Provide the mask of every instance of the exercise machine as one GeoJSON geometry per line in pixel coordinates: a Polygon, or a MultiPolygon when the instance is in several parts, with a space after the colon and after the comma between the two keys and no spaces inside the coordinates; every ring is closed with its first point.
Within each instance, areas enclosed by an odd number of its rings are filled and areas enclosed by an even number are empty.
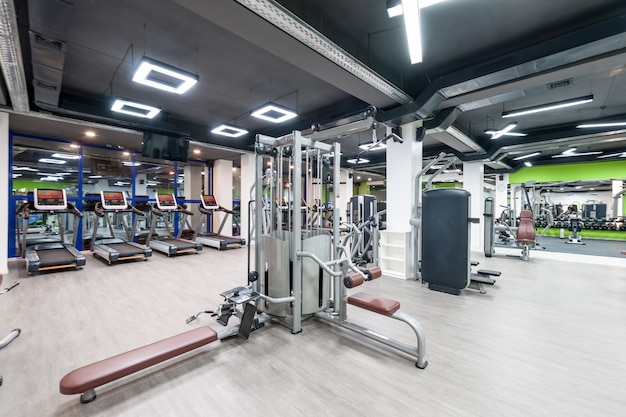
{"type": "Polygon", "coordinates": [[[94,255],[106,260],[109,264],[116,263],[120,261],[133,260],[139,259],[146,260],[152,255],[152,249],[144,245],[136,243],[126,239],[115,237],[110,215],[115,214],[121,215],[122,221],[124,224],[124,231],[128,230],[127,236],[130,240],[135,233],[136,220],[133,223],[133,227],[127,227],[126,220],[123,214],[129,212],[139,216],[144,216],[145,213],[137,209],[128,203],[124,192],[120,191],[101,191],[100,195],[101,201],[96,204],[94,210],[94,214],[99,217],[104,218],[110,232],[110,236],[106,237],[98,236],[98,231],[99,221],[95,218],[92,225],[94,225],[90,249],[94,255]]]}
{"type": "Polygon", "coordinates": [[[173,255],[195,253],[202,250],[203,245],[194,241],[177,237],[173,233],[168,218],[168,214],[180,213],[183,215],[193,215],[193,213],[178,203],[174,194],[157,194],[156,198],[156,202],[151,208],[153,216],[149,233],[147,239],[148,244],[151,249],[167,254],[168,257],[173,255]],[[164,222],[167,234],[159,236],[156,232],[156,226],[159,219],[164,222]]]}
{"type": "MultiPolygon", "coordinates": [[[[522,250],[520,258],[525,261],[530,260],[530,250],[540,247],[537,242],[537,238],[532,211],[523,209],[520,213],[520,219],[517,227],[505,225],[496,226],[494,220],[494,201],[492,197],[487,197],[484,202],[484,253],[486,257],[492,257],[495,253],[494,245],[495,237],[495,229],[500,233],[504,231],[511,236],[514,241],[512,245],[522,250]]],[[[540,236],[542,236],[544,232],[552,226],[552,219],[548,224],[540,236]]]]}
{"type": "MultiPolygon", "coordinates": [[[[16,328],[9,332],[7,336],[0,340],[0,349],[2,349],[10,344],[14,339],[18,337],[21,332],[20,328],[16,328]]],[[[14,282],[13,284],[6,288],[0,291],[0,295],[4,294],[8,292],[19,284],[18,282],[14,282]]],[[[3,280],[3,275],[0,273],[0,286],[3,280]]],[[[0,374],[0,386],[2,386],[3,378],[0,374]]]]}
{"type": "Polygon", "coordinates": [[[491,277],[500,275],[499,271],[480,270],[475,274],[471,272],[470,247],[470,239],[471,223],[478,223],[479,219],[470,217],[470,193],[462,189],[436,189],[423,192],[422,199],[422,238],[421,243],[422,251],[421,272],[423,281],[428,283],[429,289],[457,295],[465,288],[475,289],[485,294],[484,285],[494,285],[496,280],[491,277]]]}
{"type": "Polygon", "coordinates": [[[229,216],[234,216],[234,212],[218,205],[217,201],[213,195],[201,195],[201,203],[198,208],[205,221],[200,221],[194,233],[194,240],[203,245],[209,246],[220,250],[224,249],[239,248],[246,244],[246,239],[221,235],[229,216]],[[209,225],[213,215],[216,211],[225,213],[220,225],[216,233],[208,232],[201,233],[203,222],[206,228],[209,225]]]}
{"type": "Polygon", "coordinates": [[[572,232],[568,239],[565,243],[568,244],[585,245],[579,233],[583,227],[583,222],[581,217],[578,211],[577,205],[572,205],[568,208],[569,222],[568,230],[572,232]]]}
{"type": "MultiPolygon", "coordinates": [[[[425,335],[417,320],[399,311],[400,302],[361,292],[348,296],[347,290],[383,274],[378,267],[365,271],[357,268],[350,256],[350,250],[340,244],[340,225],[338,221],[333,222],[332,231],[311,227],[307,222],[303,223],[301,215],[293,215],[290,221],[285,222],[287,230],[280,226],[262,232],[262,214],[258,209],[255,213],[256,240],[254,245],[248,245],[248,251],[254,250],[254,262],[248,273],[249,287],[260,295],[255,305],[261,317],[269,316],[289,327],[293,335],[302,332],[302,320],[313,318],[342,327],[392,347],[415,357],[417,368],[426,368],[425,335]],[[417,338],[417,345],[411,345],[391,339],[349,321],[347,315],[348,304],[405,322],[410,326],[417,338]]],[[[275,201],[285,197],[287,205],[293,213],[300,213],[302,209],[303,184],[322,186],[320,179],[311,177],[316,173],[313,167],[325,158],[329,161],[334,161],[329,171],[334,190],[340,190],[340,146],[338,142],[326,143],[310,138],[321,135],[304,136],[301,132],[295,131],[278,139],[257,134],[255,149],[256,153],[257,181],[263,177],[264,158],[269,158],[272,166],[277,170],[276,177],[283,178],[284,166],[291,174],[292,186],[286,187],[282,181],[277,181],[265,192],[269,193],[264,197],[262,185],[257,182],[255,200],[259,202],[269,196],[269,201],[275,201]]],[[[272,205],[270,218],[275,219],[270,225],[282,225],[283,210],[272,205]]],[[[340,202],[338,196],[333,203],[334,218],[339,219],[340,202]]]]}
{"type": "Polygon", "coordinates": [[[371,195],[357,195],[350,198],[348,203],[347,216],[348,221],[340,225],[347,229],[342,240],[342,246],[348,248],[350,252],[352,260],[359,266],[379,266],[379,258],[378,254],[379,240],[379,218],[380,214],[377,210],[378,206],[376,197],[371,195]]]}
{"type": "Polygon", "coordinates": [[[67,201],[65,189],[34,189],[32,202],[25,202],[18,206],[17,213],[18,222],[20,219],[23,227],[20,240],[18,238],[20,252],[26,261],[27,270],[29,274],[38,272],[69,268],[82,268],[86,262],[85,257],[76,247],[78,225],[83,215],[75,206],[67,201]],[[38,213],[57,216],[58,226],[58,236],[33,239],[27,239],[28,217],[34,213],[38,213]],[[74,235],[72,244],[65,243],[63,218],[62,214],[71,214],[75,218],[73,230],[74,235]]]}

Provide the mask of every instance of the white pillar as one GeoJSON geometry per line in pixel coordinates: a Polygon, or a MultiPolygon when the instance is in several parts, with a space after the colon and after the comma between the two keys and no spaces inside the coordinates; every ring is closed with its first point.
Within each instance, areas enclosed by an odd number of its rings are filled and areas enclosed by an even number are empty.
{"type": "Polygon", "coordinates": [[[416,198],[416,188],[414,182],[416,174],[422,169],[422,142],[416,140],[416,125],[413,123],[402,126],[402,133],[403,143],[387,142],[386,156],[387,178],[387,230],[394,232],[409,232],[411,228],[409,223],[416,198]]]}
{"type": "MultiPolygon", "coordinates": [[[[232,176],[233,166],[233,162],[229,160],[215,160],[213,167],[213,173],[212,184],[213,194],[215,197],[218,204],[227,209],[232,210],[233,186],[233,180],[232,176]]],[[[217,232],[226,213],[221,212],[216,212],[213,216],[212,232],[217,232]]],[[[222,235],[227,236],[232,236],[232,218],[230,215],[221,232],[222,235]]]]}
{"type": "Polygon", "coordinates": [[[135,194],[138,195],[148,195],[147,184],[147,174],[143,173],[137,173],[136,175],[135,190],[135,194]]]}
{"type": "MultiPolygon", "coordinates": [[[[202,172],[203,168],[198,166],[186,165],[184,168],[184,196],[185,200],[198,200],[201,198],[202,190],[202,172]]],[[[188,204],[188,209],[195,214],[187,218],[190,221],[192,230],[196,230],[203,217],[197,208],[199,204],[188,204]]]]}
{"type": "Polygon", "coordinates": [[[480,223],[471,223],[471,250],[482,250],[483,233],[482,233],[484,222],[483,218],[484,198],[484,162],[463,162],[463,180],[464,188],[471,193],[470,206],[470,217],[480,219],[480,223]]]}
{"type": "MultiPolygon", "coordinates": [[[[9,114],[0,112],[0,167],[4,167],[0,171],[0,207],[5,208],[0,216],[0,274],[8,274],[8,223],[9,210],[15,210],[15,207],[9,207],[9,196],[11,192],[8,187],[9,163],[9,158],[11,150],[9,147],[9,114]]],[[[9,238],[14,238],[14,236],[10,236],[9,238]]]]}
{"type": "Polygon", "coordinates": [[[505,174],[496,174],[496,186],[494,202],[494,217],[499,217],[504,209],[508,204],[508,191],[509,173],[505,174]]]}
{"type": "MultiPolygon", "coordinates": [[[[616,217],[623,216],[623,194],[621,194],[624,189],[624,180],[612,180],[612,197],[619,193],[620,196],[617,202],[616,212],[613,210],[610,215],[616,217]]],[[[606,214],[609,216],[609,213],[606,214]]]]}
{"type": "MultiPolygon", "coordinates": [[[[254,200],[254,194],[251,195],[252,189],[255,183],[255,177],[256,155],[251,153],[241,155],[241,177],[240,182],[241,186],[240,199],[241,203],[240,230],[240,236],[248,241],[248,231],[249,217],[248,213],[249,201],[254,200]]],[[[262,206],[258,208],[262,210],[262,206]]]]}

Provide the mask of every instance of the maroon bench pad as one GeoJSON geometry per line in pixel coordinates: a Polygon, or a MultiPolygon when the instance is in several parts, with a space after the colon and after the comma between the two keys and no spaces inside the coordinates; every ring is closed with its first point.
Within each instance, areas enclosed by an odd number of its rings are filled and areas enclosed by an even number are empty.
{"type": "Polygon", "coordinates": [[[77,369],[66,374],[60,381],[60,393],[68,395],[82,393],[154,365],[217,340],[218,336],[216,331],[206,325],[187,332],[147,345],[94,363],[77,369]]]}
{"type": "Polygon", "coordinates": [[[389,316],[393,315],[400,307],[400,302],[386,298],[377,296],[363,292],[359,292],[348,297],[348,303],[355,306],[366,309],[373,312],[389,316]]]}

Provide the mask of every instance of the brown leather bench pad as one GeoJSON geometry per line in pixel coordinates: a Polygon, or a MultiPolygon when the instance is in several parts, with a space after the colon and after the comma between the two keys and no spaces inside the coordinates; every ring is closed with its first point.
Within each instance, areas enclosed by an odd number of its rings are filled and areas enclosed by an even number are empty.
{"type": "Polygon", "coordinates": [[[203,326],[187,332],[147,345],[91,364],[72,371],[63,377],[60,383],[60,393],[65,394],[79,394],[102,385],[164,361],[217,340],[218,336],[215,330],[207,326],[203,326]]]}
{"type": "Polygon", "coordinates": [[[348,297],[348,303],[355,306],[366,309],[373,312],[390,316],[400,309],[400,302],[398,301],[362,292],[359,292],[348,297]]]}

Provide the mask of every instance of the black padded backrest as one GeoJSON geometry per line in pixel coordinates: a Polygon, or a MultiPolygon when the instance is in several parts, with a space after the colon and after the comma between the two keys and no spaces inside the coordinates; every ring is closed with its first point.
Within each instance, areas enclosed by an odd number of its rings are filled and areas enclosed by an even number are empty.
{"type": "Polygon", "coordinates": [[[454,290],[464,289],[469,283],[469,214],[470,192],[460,189],[436,189],[423,192],[422,227],[422,257],[421,268],[423,280],[433,285],[454,290]]]}

